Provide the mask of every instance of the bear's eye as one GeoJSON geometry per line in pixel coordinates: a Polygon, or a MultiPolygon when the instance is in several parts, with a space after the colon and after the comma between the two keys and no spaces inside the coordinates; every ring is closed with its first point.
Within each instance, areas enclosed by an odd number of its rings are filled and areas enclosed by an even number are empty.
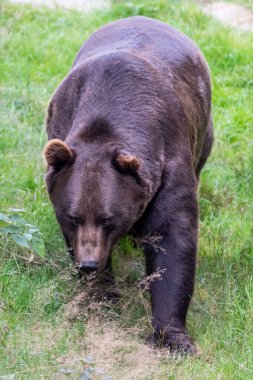
{"type": "Polygon", "coordinates": [[[81,218],[75,216],[69,215],[68,217],[70,222],[73,226],[77,226],[81,224],[82,224],[81,218]]]}
{"type": "Polygon", "coordinates": [[[106,228],[112,227],[113,222],[112,219],[113,218],[107,217],[100,217],[98,220],[98,224],[101,225],[106,228]]]}
{"type": "Polygon", "coordinates": [[[103,224],[106,225],[112,224],[112,219],[110,218],[104,218],[102,221],[103,224]]]}
{"type": "Polygon", "coordinates": [[[100,222],[102,223],[100,224],[107,225],[108,225],[112,223],[112,219],[110,218],[101,218],[100,222]]]}

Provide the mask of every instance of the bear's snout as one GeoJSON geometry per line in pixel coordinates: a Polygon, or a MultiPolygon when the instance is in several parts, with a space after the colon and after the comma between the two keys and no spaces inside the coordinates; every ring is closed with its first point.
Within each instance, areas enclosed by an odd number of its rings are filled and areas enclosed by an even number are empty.
{"type": "Polygon", "coordinates": [[[78,265],[79,270],[82,272],[88,273],[92,272],[97,271],[97,270],[99,266],[99,262],[95,261],[88,260],[84,261],[81,261],[78,265]]]}
{"type": "Polygon", "coordinates": [[[77,269],[83,272],[92,272],[99,271],[103,270],[109,257],[110,251],[107,246],[108,241],[104,235],[103,230],[100,228],[93,226],[88,227],[80,226],[78,229],[75,241],[74,242],[75,261],[77,269]]]}

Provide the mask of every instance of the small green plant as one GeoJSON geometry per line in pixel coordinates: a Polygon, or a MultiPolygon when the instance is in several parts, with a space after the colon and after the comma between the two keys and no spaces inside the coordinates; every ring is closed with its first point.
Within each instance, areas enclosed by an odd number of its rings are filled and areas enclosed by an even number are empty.
{"type": "MultiPolygon", "coordinates": [[[[31,252],[36,253],[42,260],[45,256],[45,249],[44,240],[42,234],[39,230],[39,228],[27,222],[19,213],[25,213],[25,210],[23,209],[10,208],[8,215],[4,213],[0,212],[0,235],[6,235],[10,237],[18,246],[29,249],[31,252]]],[[[31,260],[33,257],[31,255],[31,260]]]]}

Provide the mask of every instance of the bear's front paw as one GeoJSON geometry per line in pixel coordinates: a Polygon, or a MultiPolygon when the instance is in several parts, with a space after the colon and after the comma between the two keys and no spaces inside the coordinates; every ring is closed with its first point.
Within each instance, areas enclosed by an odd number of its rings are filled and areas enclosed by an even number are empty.
{"type": "Polygon", "coordinates": [[[119,302],[121,294],[118,288],[114,287],[115,288],[110,287],[112,288],[105,289],[103,290],[102,297],[104,301],[107,301],[113,304],[115,304],[119,302]]]}
{"type": "Polygon", "coordinates": [[[149,343],[154,347],[165,347],[169,348],[171,352],[182,354],[196,355],[197,351],[196,347],[191,340],[188,334],[185,330],[175,327],[171,326],[162,331],[158,332],[153,332],[148,339],[149,343]]]}

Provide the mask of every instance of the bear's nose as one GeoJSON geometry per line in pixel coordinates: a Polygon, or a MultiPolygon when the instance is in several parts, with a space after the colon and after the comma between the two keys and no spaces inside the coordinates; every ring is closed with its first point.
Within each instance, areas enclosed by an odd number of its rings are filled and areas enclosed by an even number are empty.
{"type": "Polygon", "coordinates": [[[95,261],[81,261],[78,266],[81,271],[84,272],[88,273],[91,272],[96,271],[98,269],[99,263],[95,261]]]}

